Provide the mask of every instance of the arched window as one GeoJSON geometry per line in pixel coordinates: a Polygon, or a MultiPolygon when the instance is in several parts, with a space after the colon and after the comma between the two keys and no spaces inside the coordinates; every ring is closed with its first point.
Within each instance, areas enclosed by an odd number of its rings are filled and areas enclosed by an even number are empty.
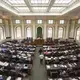
{"type": "Polygon", "coordinates": [[[3,29],[4,28],[0,27],[0,40],[4,39],[4,33],[3,35],[4,31],[3,33],[3,29]]]}
{"type": "Polygon", "coordinates": [[[27,37],[32,37],[31,32],[31,28],[29,26],[26,30],[27,34],[27,37]]]}
{"type": "Polygon", "coordinates": [[[63,36],[63,28],[61,27],[59,27],[58,34],[58,38],[62,38],[63,36]]]}
{"type": "Polygon", "coordinates": [[[21,38],[21,27],[16,27],[15,30],[15,38],[21,38]]]}
{"type": "Polygon", "coordinates": [[[52,28],[50,26],[48,29],[48,38],[52,38],[52,28]]]}
{"type": "Polygon", "coordinates": [[[77,29],[76,40],[80,40],[80,27],[77,29]]]}

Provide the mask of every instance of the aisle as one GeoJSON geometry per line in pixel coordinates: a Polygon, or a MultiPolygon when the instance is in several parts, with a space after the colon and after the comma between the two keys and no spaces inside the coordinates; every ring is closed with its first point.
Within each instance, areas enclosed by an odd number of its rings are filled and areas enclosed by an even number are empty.
{"type": "Polygon", "coordinates": [[[45,65],[41,65],[40,62],[39,55],[38,50],[39,52],[40,47],[37,47],[36,50],[35,56],[33,64],[33,67],[31,80],[47,80],[46,74],[45,65]]]}

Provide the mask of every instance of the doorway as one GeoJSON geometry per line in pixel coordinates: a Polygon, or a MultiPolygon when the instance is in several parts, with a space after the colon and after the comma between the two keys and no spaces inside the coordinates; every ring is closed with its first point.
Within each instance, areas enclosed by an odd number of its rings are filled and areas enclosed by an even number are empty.
{"type": "Polygon", "coordinates": [[[39,27],[37,29],[37,38],[42,38],[42,29],[43,28],[39,27]]]}

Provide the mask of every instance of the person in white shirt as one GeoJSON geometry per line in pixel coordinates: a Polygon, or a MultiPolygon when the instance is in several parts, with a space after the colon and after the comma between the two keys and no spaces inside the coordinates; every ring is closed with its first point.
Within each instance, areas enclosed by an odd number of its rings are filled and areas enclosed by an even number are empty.
{"type": "Polygon", "coordinates": [[[43,64],[43,61],[44,55],[42,54],[39,55],[40,59],[40,63],[43,64]]]}

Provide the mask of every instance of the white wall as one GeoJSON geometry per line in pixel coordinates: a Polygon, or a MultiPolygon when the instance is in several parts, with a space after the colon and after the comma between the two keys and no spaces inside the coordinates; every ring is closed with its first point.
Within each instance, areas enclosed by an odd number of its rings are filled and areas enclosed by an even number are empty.
{"type": "Polygon", "coordinates": [[[65,18],[55,19],[50,17],[50,18],[45,17],[47,18],[42,18],[38,17],[40,18],[36,17],[38,18],[32,17],[29,18],[29,17],[24,18],[20,17],[22,18],[18,17],[12,17],[8,20],[4,20],[4,25],[3,25],[5,29],[4,32],[4,36],[7,37],[11,36],[12,39],[15,39],[15,27],[20,26],[21,28],[21,38],[26,38],[26,33],[25,35],[26,31],[26,29],[25,31],[26,27],[31,27],[32,33],[33,40],[34,39],[38,38],[37,37],[36,32],[37,34],[37,27],[42,27],[43,39],[46,39],[47,37],[47,27],[52,27],[53,29],[53,37],[51,38],[56,39],[58,38],[58,29],[59,27],[63,27],[64,29],[63,35],[63,39],[66,39],[70,37],[75,38],[76,38],[76,27],[80,27],[79,26],[76,21],[78,20],[72,19],[65,19],[65,18]],[[43,21],[43,23],[41,24],[37,24],[37,22],[36,21],[40,19],[44,20],[43,21]],[[31,24],[27,24],[26,25],[25,20],[30,20],[33,22],[31,24]],[[54,20],[54,24],[48,24],[47,20],[48,21],[49,20],[54,20]],[[20,24],[16,24],[15,21],[15,20],[19,20],[17,19],[21,20],[21,23],[20,24]],[[65,23],[63,24],[59,24],[59,21],[64,19],[65,21],[65,23]]]}

